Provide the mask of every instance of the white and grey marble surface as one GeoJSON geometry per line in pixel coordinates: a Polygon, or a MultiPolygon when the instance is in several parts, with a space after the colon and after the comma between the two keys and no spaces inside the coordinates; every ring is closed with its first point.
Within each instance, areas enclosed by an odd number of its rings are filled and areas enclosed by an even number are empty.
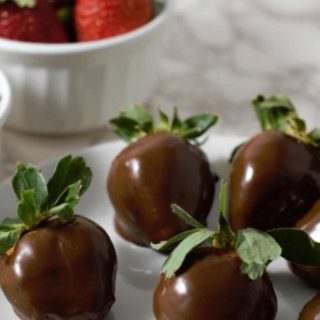
{"type": "MultiPolygon", "coordinates": [[[[250,100],[258,93],[270,94],[275,93],[282,93],[291,97],[300,113],[307,121],[310,128],[320,124],[320,0],[174,0],[174,12],[163,50],[162,58],[159,62],[160,70],[160,82],[148,104],[154,110],[161,108],[170,111],[172,106],[179,106],[183,117],[196,112],[214,112],[220,116],[220,122],[213,132],[217,134],[232,135],[252,135],[258,128],[253,111],[250,107],[250,100]]],[[[55,156],[106,140],[111,136],[107,133],[101,133],[69,138],[49,138],[32,136],[6,131],[3,136],[3,156],[5,160],[2,176],[7,174],[16,160],[39,162],[55,156]]]]}
{"type": "Polygon", "coordinates": [[[176,0],[175,14],[167,41],[165,53],[161,62],[161,80],[159,87],[152,100],[154,107],[177,105],[188,114],[198,111],[213,111],[220,115],[220,126],[216,129],[219,133],[243,135],[252,134],[257,127],[254,114],[249,106],[249,101],[259,93],[269,94],[282,93],[291,97],[302,116],[306,118],[308,124],[312,127],[320,124],[320,2],[316,0],[176,0]]]}

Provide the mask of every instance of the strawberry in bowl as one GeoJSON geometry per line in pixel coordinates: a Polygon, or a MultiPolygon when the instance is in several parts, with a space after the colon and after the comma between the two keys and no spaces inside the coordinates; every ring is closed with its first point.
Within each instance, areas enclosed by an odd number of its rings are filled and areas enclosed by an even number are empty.
{"type": "Polygon", "coordinates": [[[153,13],[151,0],[126,0],[122,1],[114,0],[76,0],[74,19],[75,17],[75,26],[79,42],[80,41],[87,41],[107,38],[122,34],[135,29],[145,24],[151,20],[153,13]]]}
{"type": "Polygon", "coordinates": [[[15,40],[32,42],[51,43],[64,43],[68,41],[67,35],[61,22],[52,6],[45,0],[16,0],[18,1],[8,0],[9,1],[0,2],[0,37],[15,40]]]}

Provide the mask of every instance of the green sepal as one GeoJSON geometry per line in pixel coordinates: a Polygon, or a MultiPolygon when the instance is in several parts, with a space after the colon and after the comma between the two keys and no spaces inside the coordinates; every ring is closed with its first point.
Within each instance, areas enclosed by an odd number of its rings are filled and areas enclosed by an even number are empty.
{"type": "Polygon", "coordinates": [[[217,122],[218,118],[216,115],[210,114],[203,114],[187,118],[186,120],[182,121],[178,115],[177,108],[174,108],[172,120],[171,123],[168,116],[163,112],[159,110],[159,116],[160,120],[158,125],[156,125],[155,121],[150,112],[140,106],[132,106],[120,113],[118,117],[114,118],[109,121],[114,132],[128,143],[130,143],[148,135],[159,132],[166,132],[174,134],[184,139],[194,141],[198,143],[196,139],[203,135],[208,130],[217,122]]]}
{"type": "Polygon", "coordinates": [[[213,236],[214,232],[210,230],[205,228],[206,229],[200,229],[193,233],[189,236],[184,239],[172,252],[165,262],[162,268],[162,272],[167,278],[171,278],[179,269],[182,265],[187,255],[194,249],[213,236]]]}
{"type": "Polygon", "coordinates": [[[320,145],[320,129],[316,128],[314,129],[308,134],[310,139],[315,143],[315,144],[320,145]]]}
{"type": "Polygon", "coordinates": [[[12,180],[12,186],[16,194],[19,201],[17,211],[19,219],[17,224],[16,219],[6,219],[0,227],[0,255],[4,253],[16,244],[23,232],[27,232],[36,228],[42,223],[56,216],[63,222],[69,221],[75,218],[73,209],[79,203],[81,195],[87,190],[92,178],[92,174],[91,170],[86,164],[83,158],[77,157],[67,156],[60,160],[52,177],[47,186],[42,175],[38,169],[30,165],[17,164],[17,171],[12,180]]]}
{"type": "Polygon", "coordinates": [[[266,98],[260,94],[257,98],[252,101],[254,107],[259,121],[261,126],[262,130],[269,130],[273,129],[278,130],[289,136],[293,137],[307,144],[310,144],[318,147],[320,146],[319,142],[315,139],[313,139],[313,135],[314,129],[309,135],[306,131],[306,126],[304,120],[300,118],[296,112],[295,108],[293,104],[288,97],[281,95],[276,95],[266,98]]]}
{"type": "Polygon", "coordinates": [[[242,272],[246,273],[250,279],[254,280],[262,276],[265,270],[267,263],[276,259],[282,254],[282,249],[272,236],[264,232],[249,228],[237,232],[236,250],[242,261],[242,272]]]}
{"type": "Polygon", "coordinates": [[[73,208],[79,203],[80,199],[80,195],[81,181],[77,181],[77,182],[68,186],[65,192],[62,193],[65,202],[57,205],[49,210],[48,214],[49,216],[56,215],[64,222],[67,221],[74,219],[74,213],[73,208]]]}
{"type": "Polygon", "coordinates": [[[176,204],[172,204],[171,207],[172,210],[176,215],[190,226],[201,229],[201,228],[205,228],[205,226],[195,219],[188,213],[186,211],[176,204]]]}
{"type": "Polygon", "coordinates": [[[235,245],[236,237],[235,233],[232,230],[226,218],[228,204],[227,197],[228,190],[227,187],[227,183],[223,179],[220,181],[219,198],[219,213],[218,228],[218,232],[214,234],[213,241],[213,245],[215,248],[228,249],[233,249],[235,245]]]}
{"type": "Polygon", "coordinates": [[[185,139],[189,139],[191,140],[199,138],[201,136],[207,131],[214,125],[215,125],[219,118],[215,115],[207,114],[202,114],[200,115],[194,116],[189,118],[182,122],[179,132],[179,135],[185,139]]]}
{"type": "Polygon", "coordinates": [[[166,249],[170,247],[178,242],[180,242],[192,234],[200,230],[201,229],[191,229],[178,234],[178,235],[175,236],[166,241],[162,241],[156,244],[155,243],[151,243],[150,245],[152,249],[159,251],[166,249]]]}
{"type": "Polygon", "coordinates": [[[58,216],[61,221],[66,222],[73,220],[75,217],[73,208],[68,204],[64,207],[64,208],[57,213],[58,216]]]}
{"type": "Polygon", "coordinates": [[[80,186],[78,194],[80,196],[86,191],[90,184],[92,179],[92,172],[90,168],[86,165],[85,160],[81,157],[73,157],[69,154],[60,160],[52,177],[48,183],[49,198],[48,202],[50,207],[59,205],[65,202],[68,195],[69,190],[70,186],[81,181],[80,186]]]}
{"type": "Polygon", "coordinates": [[[121,112],[117,118],[114,118],[109,121],[114,132],[120,137],[128,143],[130,143],[154,131],[154,122],[151,113],[141,106],[135,105],[128,108],[121,112]]]}
{"type": "Polygon", "coordinates": [[[10,249],[16,245],[25,229],[23,225],[19,224],[14,224],[16,225],[0,225],[0,256],[4,254],[10,249]]]}
{"type": "Polygon", "coordinates": [[[160,120],[159,129],[162,131],[170,131],[170,122],[169,118],[165,113],[160,110],[159,109],[159,114],[160,120]]]}
{"type": "Polygon", "coordinates": [[[282,257],[294,263],[306,265],[311,266],[320,266],[320,243],[315,242],[307,233],[299,229],[287,228],[281,228],[268,231],[268,234],[274,238],[277,243],[282,247],[282,257]]]}
{"type": "Polygon", "coordinates": [[[169,131],[174,132],[179,132],[180,128],[181,128],[182,122],[179,116],[178,112],[178,108],[176,107],[174,107],[172,120],[171,125],[171,130],[169,131]]]}
{"type": "Polygon", "coordinates": [[[21,193],[21,199],[17,207],[17,213],[20,219],[27,227],[31,228],[37,224],[38,222],[37,218],[40,213],[38,206],[37,208],[36,198],[36,194],[34,189],[30,189],[32,190],[22,190],[21,193]]]}
{"type": "Polygon", "coordinates": [[[22,199],[22,192],[28,190],[34,190],[35,198],[35,205],[38,212],[46,208],[47,204],[48,196],[48,190],[46,185],[45,180],[39,169],[31,165],[25,165],[19,162],[16,167],[16,173],[12,179],[12,186],[19,201],[22,199]]]}

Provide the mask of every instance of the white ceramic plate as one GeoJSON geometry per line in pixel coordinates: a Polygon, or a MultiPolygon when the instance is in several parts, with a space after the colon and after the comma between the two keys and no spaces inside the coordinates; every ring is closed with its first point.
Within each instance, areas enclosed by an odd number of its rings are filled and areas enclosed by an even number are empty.
{"type": "MultiPolygon", "coordinates": [[[[77,154],[84,156],[92,168],[94,175],[93,183],[83,198],[76,212],[89,217],[105,228],[111,237],[116,248],[119,263],[116,293],[117,300],[106,320],[153,320],[152,303],[152,295],[164,257],[149,249],[138,247],[123,240],[114,232],[112,220],[113,211],[105,191],[105,181],[111,162],[116,155],[125,145],[121,142],[112,142],[81,151],[77,154]]],[[[299,313],[304,304],[312,297],[314,291],[307,288],[289,272],[286,263],[280,259],[268,267],[276,290],[279,308],[277,320],[290,320],[297,319],[299,313]]],[[[222,177],[228,178],[228,168],[227,159],[231,150],[243,139],[231,137],[211,137],[204,147],[215,171],[222,177]]],[[[14,195],[8,182],[4,182],[0,187],[0,201],[1,205],[0,220],[7,216],[14,217],[16,203],[14,195]]],[[[12,320],[16,319],[9,304],[1,292],[0,297],[0,320],[12,320]]],[[[44,176],[49,177],[57,161],[51,161],[43,166],[44,176]]],[[[209,225],[214,225],[214,219],[212,215],[209,225]]]]}

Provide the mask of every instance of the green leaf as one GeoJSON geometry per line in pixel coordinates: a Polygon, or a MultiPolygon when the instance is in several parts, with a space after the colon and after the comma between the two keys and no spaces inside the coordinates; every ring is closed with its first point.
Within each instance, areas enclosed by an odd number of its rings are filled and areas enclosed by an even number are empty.
{"type": "Polygon", "coordinates": [[[165,113],[160,110],[159,109],[160,123],[159,127],[160,131],[162,131],[169,132],[170,130],[170,122],[169,118],[165,113]]]}
{"type": "Polygon", "coordinates": [[[223,178],[220,182],[219,199],[219,211],[221,216],[226,217],[227,208],[228,204],[227,203],[227,195],[228,191],[227,184],[223,178]]]}
{"type": "Polygon", "coordinates": [[[316,128],[314,129],[308,134],[310,138],[315,144],[320,145],[320,129],[316,128]]]}
{"type": "Polygon", "coordinates": [[[26,165],[19,163],[17,165],[17,170],[12,180],[12,186],[18,199],[21,200],[22,198],[22,192],[28,190],[34,190],[35,198],[35,205],[38,211],[44,210],[47,204],[48,194],[47,187],[43,176],[37,168],[31,165],[26,165]]]}
{"type": "Polygon", "coordinates": [[[151,114],[147,109],[143,107],[138,105],[134,105],[127,108],[123,111],[120,114],[121,117],[130,119],[136,121],[138,124],[143,125],[146,123],[153,123],[153,118],[151,114]]]}
{"type": "Polygon", "coordinates": [[[151,248],[158,251],[163,250],[173,245],[174,244],[183,240],[187,237],[196,232],[200,230],[201,229],[192,229],[183,232],[177,235],[166,241],[161,241],[161,242],[157,244],[151,243],[151,248]]]}
{"type": "Polygon", "coordinates": [[[61,210],[57,213],[58,216],[61,221],[65,222],[73,220],[75,216],[74,213],[73,208],[69,205],[67,205],[61,210]]]}
{"type": "Polygon", "coordinates": [[[264,264],[252,262],[248,263],[244,262],[242,262],[241,268],[241,272],[244,274],[248,275],[248,276],[251,280],[255,280],[261,277],[262,277],[265,272],[266,265],[264,264]]]}
{"type": "Polygon", "coordinates": [[[36,194],[33,188],[30,190],[22,190],[21,193],[21,199],[19,203],[18,202],[17,212],[20,219],[25,225],[31,228],[37,224],[37,218],[40,212],[36,202],[36,194]]]}
{"type": "Polygon", "coordinates": [[[218,232],[214,235],[213,240],[213,246],[216,248],[229,249],[233,249],[235,245],[236,237],[229,224],[226,218],[228,202],[227,201],[227,195],[228,191],[227,184],[223,179],[220,181],[219,200],[219,213],[218,232]]]}
{"type": "MultiPolygon", "coordinates": [[[[81,182],[79,181],[69,186],[68,186],[66,190],[62,193],[62,197],[63,197],[65,202],[58,205],[54,207],[49,210],[47,216],[49,217],[54,215],[58,215],[59,218],[63,221],[68,221],[73,219],[74,217],[74,213],[73,208],[79,203],[80,199],[79,191],[80,191],[81,182]]],[[[60,201],[56,201],[59,202],[60,204],[60,201]]]]}
{"type": "Polygon", "coordinates": [[[10,249],[16,245],[19,240],[24,229],[22,225],[1,225],[0,228],[0,256],[4,254],[10,249]]]}
{"type": "Polygon", "coordinates": [[[77,194],[80,196],[86,191],[90,184],[92,179],[92,172],[90,168],[86,165],[85,160],[81,157],[76,157],[74,158],[70,155],[69,155],[60,160],[52,177],[48,182],[49,200],[49,207],[55,206],[67,202],[66,197],[68,197],[71,188],[74,193],[74,184],[81,182],[81,187],[77,194]]]}
{"type": "Polygon", "coordinates": [[[277,95],[266,98],[261,95],[252,101],[252,102],[256,112],[258,120],[259,119],[262,130],[269,130],[273,129],[278,130],[307,144],[310,144],[318,146],[310,137],[307,133],[305,123],[303,119],[299,118],[297,114],[294,106],[290,100],[286,97],[281,95],[277,95]]]}
{"type": "Polygon", "coordinates": [[[172,211],[181,219],[189,225],[195,228],[203,229],[205,226],[195,219],[188,213],[179,206],[176,204],[172,204],[171,207],[172,211]]]}
{"type": "Polygon", "coordinates": [[[175,133],[180,131],[181,126],[182,122],[181,121],[178,114],[178,110],[177,107],[175,107],[173,112],[173,116],[171,126],[171,132],[175,133]]]}
{"type": "Polygon", "coordinates": [[[141,106],[132,106],[120,113],[118,117],[114,118],[109,121],[114,132],[128,143],[130,143],[144,136],[157,132],[169,132],[186,139],[194,140],[203,134],[217,122],[218,118],[216,115],[208,114],[203,114],[191,117],[183,121],[179,119],[177,108],[174,108],[173,117],[171,124],[167,115],[161,111],[159,111],[160,121],[157,129],[151,113],[141,106]]]}
{"type": "Polygon", "coordinates": [[[257,278],[265,268],[267,263],[276,259],[281,255],[281,248],[274,238],[268,234],[264,232],[249,228],[248,229],[240,230],[237,234],[236,250],[243,262],[242,270],[247,273],[248,277],[253,280],[257,278]]]}
{"type": "Polygon", "coordinates": [[[180,133],[181,136],[186,139],[195,139],[201,136],[202,135],[214,125],[218,121],[218,117],[216,115],[208,114],[202,114],[200,115],[194,116],[189,118],[182,122],[180,133]]]}
{"type": "Polygon", "coordinates": [[[210,230],[205,228],[197,231],[186,238],[175,248],[165,262],[163,266],[162,271],[167,278],[171,278],[179,269],[182,265],[188,253],[196,247],[200,245],[204,242],[209,238],[213,236],[214,232],[210,230]]]}
{"type": "Polygon", "coordinates": [[[281,229],[275,229],[267,232],[269,235],[273,237],[282,248],[282,257],[290,261],[295,263],[300,264],[311,266],[320,266],[320,243],[315,242],[309,235],[300,229],[283,228],[281,229]]]}
{"type": "Polygon", "coordinates": [[[132,142],[141,137],[151,133],[154,131],[154,123],[153,118],[150,112],[145,109],[144,107],[135,105],[128,108],[121,112],[118,117],[114,118],[109,121],[111,125],[114,132],[128,143],[132,142]]]}
{"type": "Polygon", "coordinates": [[[134,120],[126,118],[115,118],[108,121],[111,125],[112,129],[116,135],[117,135],[126,142],[130,143],[135,140],[135,139],[138,135],[140,131],[140,128],[138,123],[134,120]]]}

